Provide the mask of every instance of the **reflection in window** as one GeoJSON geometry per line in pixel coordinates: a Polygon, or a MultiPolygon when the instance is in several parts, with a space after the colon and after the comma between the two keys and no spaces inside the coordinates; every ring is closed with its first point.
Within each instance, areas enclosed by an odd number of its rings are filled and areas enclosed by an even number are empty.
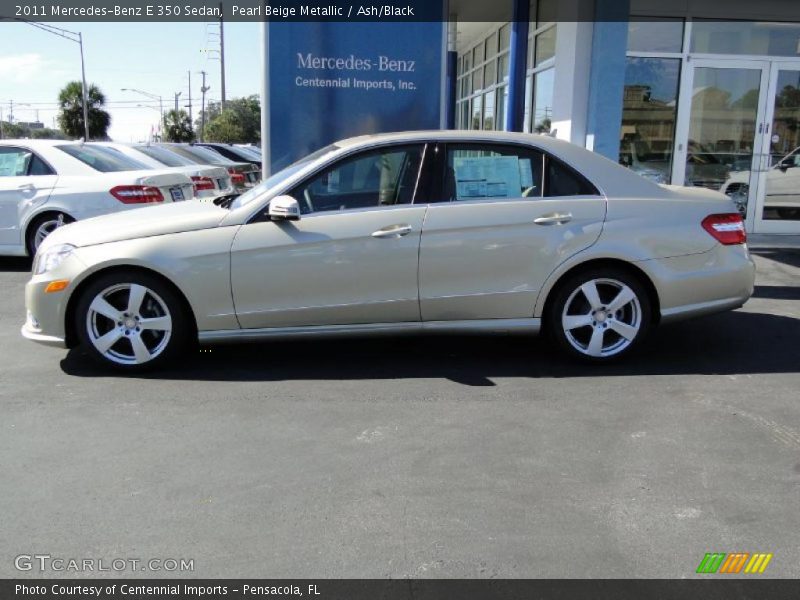
{"type": "Polygon", "coordinates": [[[680,53],[683,45],[683,21],[678,19],[672,20],[659,19],[655,20],[638,19],[629,21],[628,32],[628,50],[634,52],[651,52],[680,53]]]}
{"type": "Polygon", "coordinates": [[[798,53],[798,39],[800,39],[800,23],[776,23],[741,21],[729,21],[721,22],[701,20],[695,20],[692,25],[691,42],[691,52],[721,54],[733,54],[787,56],[796,57],[798,53]]]}
{"type": "Polygon", "coordinates": [[[470,129],[478,130],[481,129],[482,101],[482,97],[477,95],[472,101],[472,120],[471,124],[470,129]]]}
{"type": "Polygon", "coordinates": [[[495,106],[495,92],[491,91],[484,95],[484,112],[483,129],[490,130],[496,129],[494,120],[495,106]]]}
{"type": "Polygon", "coordinates": [[[551,128],[553,109],[554,79],[555,70],[551,68],[535,74],[534,79],[533,116],[532,131],[538,133],[549,133],[551,128]]]}
{"type": "Polygon", "coordinates": [[[670,181],[673,153],[680,67],[680,59],[642,58],[628,58],[626,67],[622,124],[620,136],[621,141],[619,161],[641,175],[659,183],[666,183],[670,181]]]}

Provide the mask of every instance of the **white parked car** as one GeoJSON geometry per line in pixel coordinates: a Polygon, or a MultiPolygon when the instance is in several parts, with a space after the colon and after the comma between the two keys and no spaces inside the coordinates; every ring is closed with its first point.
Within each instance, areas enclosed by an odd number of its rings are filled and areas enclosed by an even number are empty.
{"type": "Polygon", "coordinates": [[[94,142],[93,144],[112,149],[121,153],[151,168],[158,169],[167,169],[189,176],[195,185],[195,198],[210,201],[236,193],[231,181],[231,176],[224,167],[210,165],[206,166],[199,165],[163,148],[148,144],[129,144],[114,142],[94,142]]]}
{"type": "MultiPolygon", "coordinates": [[[[764,204],[764,210],[775,210],[781,219],[800,219],[800,149],[799,147],[779,161],[766,172],[766,194],[764,204]]],[[[720,190],[733,199],[744,213],[748,196],[751,173],[748,169],[731,173],[720,190]]]]}
{"type": "Polygon", "coordinates": [[[169,170],[148,170],[142,164],[109,149],[75,141],[55,140],[0,140],[0,255],[32,256],[45,237],[62,225],[78,220],[150,204],[192,199],[195,191],[189,176],[169,170]]]}

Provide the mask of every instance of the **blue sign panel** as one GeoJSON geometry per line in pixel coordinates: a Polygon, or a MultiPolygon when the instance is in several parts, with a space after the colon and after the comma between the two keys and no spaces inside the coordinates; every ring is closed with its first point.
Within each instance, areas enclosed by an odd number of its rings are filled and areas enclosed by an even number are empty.
{"type": "Polygon", "coordinates": [[[268,49],[269,147],[273,172],[319,148],[343,138],[370,133],[439,128],[443,81],[443,42],[446,22],[372,23],[340,22],[269,22],[268,27],[268,49]]]}

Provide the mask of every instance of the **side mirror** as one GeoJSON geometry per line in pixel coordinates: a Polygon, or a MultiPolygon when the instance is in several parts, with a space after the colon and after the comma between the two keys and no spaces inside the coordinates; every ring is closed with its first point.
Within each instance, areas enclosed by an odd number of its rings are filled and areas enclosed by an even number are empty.
{"type": "Polygon", "coordinates": [[[787,158],[781,161],[778,166],[781,171],[786,171],[788,168],[792,168],[796,166],[794,158],[793,157],[791,158],[787,158]]]}
{"type": "Polygon", "coordinates": [[[268,214],[271,219],[275,221],[288,220],[300,220],[300,208],[296,199],[287,195],[282,195],[274,198],[269,202],[268,214]]]}

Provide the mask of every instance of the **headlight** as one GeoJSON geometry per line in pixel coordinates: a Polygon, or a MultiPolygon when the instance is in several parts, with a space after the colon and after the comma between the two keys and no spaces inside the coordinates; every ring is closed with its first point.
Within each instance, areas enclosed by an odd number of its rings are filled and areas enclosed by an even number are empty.
{"type": "Polygon", "coordinates": [[[69,244],[62,244],[51,247],[42,254],[37,254],[33,270],[34,275],[38,275],[52,270],[59,266],[63,260],[69,256],[76,247],[69,244]]]}

